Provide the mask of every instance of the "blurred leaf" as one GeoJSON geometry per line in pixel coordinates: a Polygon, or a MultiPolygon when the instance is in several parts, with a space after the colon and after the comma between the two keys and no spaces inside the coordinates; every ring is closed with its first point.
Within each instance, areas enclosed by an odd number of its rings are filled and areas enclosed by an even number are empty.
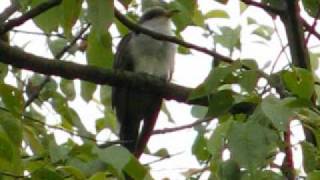
{"type": "Polygon", "coordinates": [[[61,90],[64,94],[68,100],[74,100],[76,96],[75,88],[74,83],[74,81],[69,80],[65,79],[61,79],[60,84],[60,88],[61,90]]]}
{"type": "Polygon", "coordinates": [[[282,131],[286,131],[286,130],[288,126],[289,118],[292,117],[293,117],[294,113],[290,108],[286,106],[285,102],[280,100],[273,96],[268,96],[263,100],[261,104],[261,108],[263,112],[271,121],[276,128],[282,131]]]}
{"type": "Polygon", "coordinates": [[[240,37],[241,33],[241,26],[238,26],[234,29],[231,28],[227,26],[224,26],[219,28],[221,32],[221,34],[217,35],[219,34],[214,35],[214,40],[218,43],[227,48],[232,52],[234,48],[239,49],[241,49],[240,37]]]}
{"type": "Polygon", "coordinates": [[[208,107],[201,106],[197,105],[193,105],[191,111],[192,116],[196,118],[204,118],[207,113],[208,109],[208,107]]]}
{"type": "Polygon", "coordinates": [[[229,14],[224,10],[212,10],[210,11],[205,14],[205,18],[207,19],[212,18],[230,18],[229,14]]]}
{"type": "Polygon", "coordinates": [[[201,11],[197,9],[197,10],[194,11],[194,15],[192,19],[195,25],[202,27],[204,26],[204,22],[205,18],[201,11]]]}
{"type": "Polygon", "coordinates": [[[225,147],[225,145],[230,127],[232,123],[232,121],[227,121],[225,122],[217,125],[217,126],[207,143],[208,150],[212,155],[213,159],[222,159],[222,153],[225,147]]]}
{"type": "Polygon", "coordinates": [[[97,88],[97,85],[89,82],[83,81],[81,81],[81,89],[80,94],[81,92],[81,97],[87,102],[89,102],[93,97],[93,95],[97,88]]]}
{"type": "Polygon", "coordinates": [[[99,132],[105,128],[109,128],[112,132],[116,132],[117,130],[117,121],[115,117],[112,113],[113,112],[107,112],[106,114],[105,112],[105,117],[97,119],[96,122],[96,128],[97,132],[99,132]]]}
{"type": "Polygon", "coordinates": [[[68,155],[68,151],[63,145],[59,145],[59,147],[54,140],[53,138],[49,143],[48,150],[50,157],[50,159],[52,163],[56,163],[60,161],[64,161],[67,157],[68,155]]]}
{"type": "Polygon", "coordinates": [[[23,108],[24,101],[21,93],[20,90],[10,85],[5,85],[7,84],[0,83],[0,102],[2,102],[5,106],[10,111],[13,113],[20,114],[23,108]]]}
{"type": "MultiPolygon", "coordinates": [[[[61,5],[54,7],[42,13],[38,16],[36,16],[33,20],[38,27],[44,31],[44,32],[49,33],[58,29],[59,24],[60,26],[61,14],[61,5]]],[[[33,8],[42,3],[47,2],[47,0],[32,0],[30,4],[32,8],[33,8]]]]}
{"type": "Polygon", "coordinates": [[[219,175],[222,180],[239,180],[241,179],[240,168],[238,164],[233,160],[230,159],[226,161],[220,163],[219,170],[219,175]]]}
{"type": "Polygon", "coordinates": [[[88,17],[91,23],[92,23],[93,29],[95,29],[97,33],[98,37],[106,32],[107,29],[111,24],[113,20],[114,12],[113,5],[113,1],[99,0],[87,0],[88,6],[88,17]]]}
{"type": "Polygon", "coordinates": [[[86,55],[87,59],[87,64],[105,68],[110,68],[112,65],[112,60],[113,58],[111,38],[110,34],[106,32],[98,34],[97,35],[97,31],[93,30],[91,30],[88,40],[88,47],[86,55]]]}
{"type": "Polygon", "coordinates": [[[64,178],[56,172],[46,168],[40,168],[35,171],[31,173],[31,179],[34,180],[45,180],[43,179],[50,180],[63,180],[64,178]]]}
{"type": "Polygon", "coordinates": [[[112,93],[111,89],[113,89],[109,86],[100,86],[100,100],[105,107],[111,106],[111,91],[112,93]]]}
{"type": "Polygon", "coordinates": [[[317,153],[317,149],[311,144],[307,142],[302,142],[301,144],[303,155],[303,165],[304,169],[307,174],[313,171],[318,169],[320,166],[320,162],[317,153]]]}
{"type": "Polygon", "coordinates": [[[235,122],[231,125],[228,136],[230,152],[231,152],[231,156],[241,167],[248,168],[249,171],[255,170],[257,168],[264,167],[266,164],[266,160],[267,158],[275,147],[277,136],[274,131],[268,129],[253,121],[250,121],[245,123],[241,123],[235,122]]]}
{"type": "Polygon", "coordinates": [[[72,176],[72,179],[77,180],[85,180],[87,179],[85,175],[78,169],[74,167],[70,166],[61,166],[63,167],[59,167],[58,170],[62,171],[72,176]]]}
{"type": "Polygon", "coordinates": [[[175,0],[177,1],[172,1],[169,6],[170,6],[170,10],[171,9],[179,10],[179,13],[178,13],[172,17],[174,23],[177,28],[178,33],[179,32],[183,31],[186,27],[192,23],[192,17],[193,17],[197,7],[196,1],[191,1],[179,0],[175,0]]]}
{"type": "Polygon", "coordinates": [[[271,37],[274,32],[274,29],[271,27],[264,25],[259,25],[259,27],[253,31],[253,34],[255,34],[262,38],[266,39],[267,40],[271,40],[271,37]]]}
{"type": "Polygon", "coordinates": [[[314,90],[314,83],[313,76],[310,71],[307,70],[302,68],[295,68],[294,71],[290,72],[291,71],[283,71],[282,76],[284,83],[287,89],[289,90],[295,95],[303,99],[310,99],[313,94],[314,90]]]}
{"type": "Polygon", "coordinates": [[[8,66],[4,64],[0,63],[0,83],[3,83],[5,77],[7,76],[8,72],[8,66]]]}
{"type": "Polygon", "coordinates": [[[13,145],[6,136],[6,135],[2,133],[4,132],[0,132],[0,145],[1,143],[0,150],[0,164],[6,163],[11,163],[13,162],[14,154],[14,147],[13,145]]]}
{"type": "Polygon", "coordinates": [[[305,10],[309,15],[315,18],[320,18],[318,17],[317,16],[319,10],[320,2],[319,0],[302,0],[302,3],[305,10]]]}
{"type": "Polygon", "coordinates": [[[232,91],[226,90],[222,90],[224,91],[220,91],[214,94],[209,97],[209,107],[208,112],[206,116],[209,117],[216,117],[226,112],[231,108],[234,101],[234,99],[232,96],[232,91]]]}
{"type": "Polygon", "coordinates": [[[92,176],[91,176],[89,180],[107,180],[106,174],[102,172],[98,172],[96,173],[92,176]]]}
{"type": "Polygon", "coordinates": [[[20,148],[22,141],[22,129],[20,121],[10,114],[8,113],[0,113],[0,124],[3,129],[12,143],[17,147],[15,148],[20,148]]]}
{"type": "Polygon", "coordinates": [[[319,180],[320,178],[320,171],[319,170],[315,170],[317,171],[314,171],[310,173],[308,173],[307,180],[319,180]]]}
{"type": "Polygon", "coordinates": [[[64,32],[65,36],[70,37],[72,36],[72,28],[76,22],[79,17],[83,0],[69,0],[65,1],[62,1],[61,7],[62,15],[62,27],[64,28],[64,32]]]}
{"type": "Polygon", "coordinates": [[[200,161],[204,161],[208,159],[210,154],[209,153],[207,147],[207,141],[205,137],[204,138],[204,134],[200,133],[199,133],[192,146],[192,154],[195,155],[199,162],[200,161]]]}
{"type": "Polygon", "coordinates": [[[65,39],[60,38],[58,39],[52,40],[48,39],[47,43],[48,43],[49,48],[53,56],[55,56],[61,52],[67,44],[69,42],[65,39]]]}
{"type": "Polygon", "coordinates": [[[239,82],[240,86],[245,89],[248,93],[250,93],[255,89],[258,79],[258,75],[256,71],[254,70],[247,70],[249,71],[245,71],[241,73],[241,78],[240,76],[239,82]]]}
{"type": "Polygon", "coordinates": [[[154,153],[152,155],[160,157],[169,157],[170,155],[167,149],[163,148],[162,148],[158,150],[154,153]]]}
{"type": "Polygon", "coordinates": [[[29,127],[30,126],[24,126],[23,133],[24,141],[31,149],[35,156],[36,155],[40,155],[44,153],[45,151],[44,147],[42,145],[38,136],[40,134],[36,134],[35,130],[34,129],[29,127]]]}

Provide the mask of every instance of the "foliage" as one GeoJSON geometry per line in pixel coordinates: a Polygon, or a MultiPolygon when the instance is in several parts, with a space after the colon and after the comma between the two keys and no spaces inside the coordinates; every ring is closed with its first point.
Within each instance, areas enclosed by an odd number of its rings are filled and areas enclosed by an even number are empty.
{"type": "MultiPolygon", "coordinates": [[[[238,14],[244,23],[232,24],[233,12],[227,9],[232,2],[227,0],[217,0],[210,2],[217,6],[204,12],[199,5],[199,1],[174,0],[169,3],[145,0],[141,3],[130,0],[118,0],[126,11],[126,15],[136,21],[141,8],[145,9],[156,4],[181,11],[173,19],[176,37],[183,38],[185,29],[192,28],[201,29],[205,38],[212,40],[212,46],[218,52],[223,52],[234,59],[233,63],[227,63],[216,57],[209,73],[201,84],[196,87],[189,97],[190,102],[206,98],[208,106],[193,105],[191,114],[202,123],[195,123],[193,129],[196,133],[196,137],[193,141],[191,151],[202,169],[195,171],[191,168],[182,174],[191,179],[199,179],[203,176],[208,176],[213,179],[231,180],[236,179],[284,179],[285,174],[280,167],[282,164],[275,164],[276,155],[286,152],[287,146],[293,146],[284,140],[284,132],[290,132],[290,121],[297,119],[315,134],[316,142],[320,143],[319,119],[319,78],[316,73],[318,65],[319,52],[312,52],[311,57],[312,69],[306,69],[290,64],[284,68],[274,62],[278,72],[274,73],[272,68],[267,66],[262,68],[258,58],[241,56],[246,42],[268,47],[278,34],[277,28],[265,24],[262,19],[246,15],[251,3],[238,2],[238,14]],[[266,71],[272,69],[269,75],[266,71]]],[[[152,168],[140,162],[124,148],[118,145],[109,145],[116,139],[118,124],[111,107],[111,88],[83,81],[73,81],[62,78],[52,77],[48,79],[42,75],[0,64],[0,179],[30,178],[35,179],[83,179],[98,180],[113,177],[124,180],[126,174],[135,179],[151,179],[152,168]],[[102,116],[95,119],[95,130],[90,132],[83,122],[87,121],[72,104],[80,100],[88,103],[95,103],[102,116]],[[68,137],[66,142],[60,143],[56,131],[68,137]],[[28,108],[23,106],[35,94],[39,95],[28,108]],[[98,137],[105,132],[111,134],[101,142],[98,137]],[[52,117],[48,112],[55,114],[56,123],[52,124],[52,117]]],[[[130,31],[114,17],[115,1],[101,0],[63,0],[61,4],[35,17],[32,21],[46,37],[46,44],[51,54],[56,57],[77,38],[81,39],[66,50],[59,60],[73,59],[85,50],[85,62],[76,62],[111,69],[114,55],[113,43],[118,41],[118,33],[122,36],[130,31]],[[91,25],[87,33],[78,35],[89,24],[91,25]]],[[[310,179],[319,179],[320,175],[319,147],[307,142],[301,142],[304,169],[310,179]]],[[[308,15],[315,20],[319,18],[319,0],[302,0],[301,6],[308,15]]],[[[47,0],[17,0],[19,15],[29,11],[47,0]]],[[[263,11],[263,7],[280,8],[283,4],[273,0],[263,0],[256,11],[263,11]]],[[[165,159],[171,157],[165,148],[154,153],[146,152],[153,156],[165,159]]],[[[193,52],[179,44],[178,51],[179,55],[192,56],[193,52]]],[[[275,19],[275,14],[267,14],[271,20],[275,19]]],[[[172,119],[169,109],[163,111],[172,119]]],[[[16,41],[12,32],[10,41],[16,41]]],[[[276,56],[278,52],[274,52],[270,59],[276,56]]],[[[193,73],[198,73],[196,68],[193,73]]]]}

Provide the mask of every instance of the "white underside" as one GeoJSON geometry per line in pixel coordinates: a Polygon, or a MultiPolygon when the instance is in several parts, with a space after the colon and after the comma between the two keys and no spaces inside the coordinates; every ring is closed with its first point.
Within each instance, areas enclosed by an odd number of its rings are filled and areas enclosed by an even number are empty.
{"type": "MultiPolygon", "coordinates": [[[[136,72],[142,72],[163,78],[169,79],[173,70],[174,66],[174,57],[176,52],[176,48],[174,44],[164,41],[156,40],[146,35],[140,34],[136,34],[130,42],[131,50],[135,65],[134,70],[136,72]]],[[[142,26],[154,31],[168,35],[172,35],[170,27],[170,22],[167,18],[163,17],[161,18],[157,18],[146,22],[142,24],[142,26]]]]}

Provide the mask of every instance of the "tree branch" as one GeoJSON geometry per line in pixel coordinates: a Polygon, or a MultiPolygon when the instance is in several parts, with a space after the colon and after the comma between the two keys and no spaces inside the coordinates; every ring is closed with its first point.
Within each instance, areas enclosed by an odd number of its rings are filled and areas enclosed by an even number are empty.
{"type": "Polygon", "coordinates": [[[200,52],[204,53],[213,57],[217,60],[223,61],[227,63],[232,63],[235,61],[230,58],[222,55],[212,50],[210,50],[204,47],[201,47],[197,45],[187,42],[177,38],[174,36],[169,36],[159,33],[153,31],[140,26],[128,19],[123,15],[116,9],[114,10],[115,14],[115,17],[123,24],[131,30],[138,33],[142,33],[150,36],[155,39],[160,40],[171,42],[188,48],[194,49],[200,52]]]}
{"type": "Polygon", "coordinates": [[[12,19],[8,21],[1,26],[0,27],[0,34],[3,34],[11,30],[11,29],[24,23],[28,20],[33,18],[54,7],[58,5],[63,1],[61,0],[47,0],[49,1],[40,4],[34,8],[17,18],[12,19]]]}
{"type": "Polygon", "coordinates": [[[189,104],[207,105],[208,103],[206,98],[189,101],[188,98],[193,89],[170,83],[168,83],[160,79],[150,75],[144,74],[138,74],[131,72],[107,69],[97,67],[88,65],[82,65],[70,62],[60,61],[56,61],[52,59],[41,57],[25,52],[18,48],[9,47],[4,41],[0,41],[0,62],[11,65],[15,67],[24,69],[47,75],[54,75],[69,79],[79,79],[98,84],[107,84],[111,86],[124,87],[124,86],[138,89],[139,90],[158,94],[168,100],[174,100],[189,104]]]}
{"type": "Polygon", "coordinates": [[[18,1],[11,1],[11,5],[9,6],[5,9],[4,10],[0,15],[0,24],[4,23],[9,17],[17,11],[19,6],[17,2],[18,1]]]}
{"type": "Polygon", "coordinates": [[[244,3],[248,5],[255,6],[265,10],[265,11],[278,15],[282,14],[284,12],[284,8],[277,8],[266,5],[262,3],[257,2],[250,0],[240,0],[244,3]]]}

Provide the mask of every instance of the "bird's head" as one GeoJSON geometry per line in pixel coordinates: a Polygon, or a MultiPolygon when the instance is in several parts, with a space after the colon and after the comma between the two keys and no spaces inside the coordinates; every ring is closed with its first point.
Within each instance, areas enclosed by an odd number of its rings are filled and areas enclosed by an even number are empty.
{"type": "Polygon", "coordinates": [[[160,19],[168,20],[175,14],[179,12],[178,10],[167,10],[159,6],[155,6],[157,7],[153,7],[146,10],[143,14],[139,21],[140,25],[141,24],[151,20],[160,19]]]}

